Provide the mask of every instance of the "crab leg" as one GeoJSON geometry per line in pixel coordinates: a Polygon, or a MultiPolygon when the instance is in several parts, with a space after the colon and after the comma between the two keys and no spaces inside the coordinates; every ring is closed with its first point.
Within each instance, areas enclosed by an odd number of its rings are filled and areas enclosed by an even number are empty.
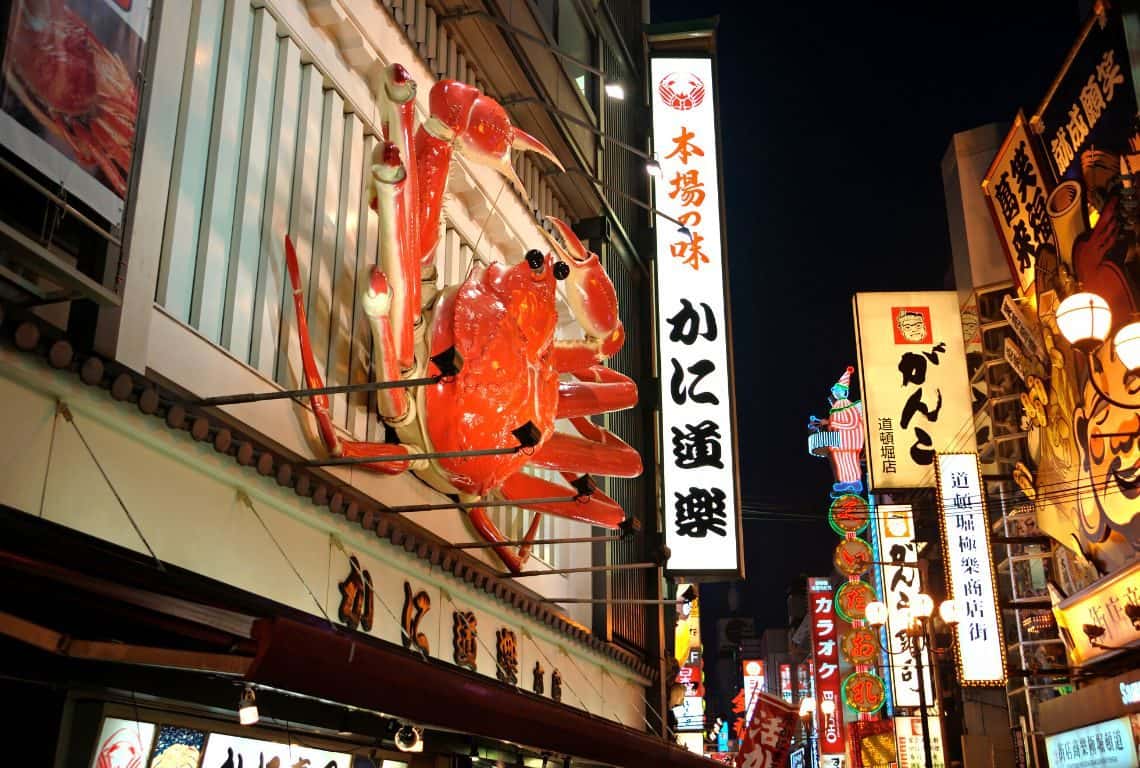
{"type": "Polygon", "coordinates": [[[548,469],[576,471],[618,477],[638,477],[643,469],[641,458],[637,451],[611,432],[583,417],[575,417],[570,421],[582,436],[577,436],[556,432],[544,442],[541,448],[530,460],[531,465],[548,469]]]}
{"type": "MultiPolygon", "coordinates": [[[[589,497],[574,501],[525,504],[526,508],[606,528],[616,528],[625,520],[625,512],[619,504],[600,490],[595,489],[589,497]]],[[[503,482],[501,492],[504,499],[547,498],[572,495],[573,491],[571,487],[518,471],[503,482]]],[[[569,481],[577,479],[577,474],[562,472],[563,477],[569,481]]]]}
{"type": "MultiPolygon", "coordinates": [[[[625,512],[613,499],[596,488],[589,497],[581,501],[527,503],[525,508],[536,511],[523,540],[531,541],[535,538],[543,512],[590,524],[613,529],[617,527],[625,520],[625,512]]],[[[561,497],[568,496],[573,491],[567,486],[520,472],[506,479],[500,491],[504,500],[561,497]]],[[[468,510],[469,518],[479,535],[489,542],[504,542],[508,540],[490,518],[485,508],[477,507],[468,510]]],[[[492,547],[507,568],[513,573],[519,573],[530,555],[531,546],[527,544],[522,546],[516,551],[505,545],[497,545],[492,547]]],[[[568,481],[576,478],[573,474],[562,473],[568,481]]]]}
{"type": "MultiPolygon", "coordinates": [[[[400,226],[405,235],[408,249],[406,268],[411,275],[412,271],[419,272],[418,260],[424,255],[420,248],[418,166],[416,158],[415,125],[415,110],[416,84],[405,67],[399,64],[393,64],[385,69],[385,91],[387,98],[385,113],[385,130],[388,140],[396,145],[407,168],[418,170],[408,177],[401,189],[403,219],[400,226]]],[[[415,319],[419,318],[420,308],[417,302],[413,308],[415,319]]]]}
{"type": "Polygon", "coordinates": [[[636,384],[623,374],[600,365],[596,365],[573,373],[577,380],[559,382],[558,418],[569,418],[592,415],[627,409],[636,405],[638,398],[636,384]]]}
{"type": "MultiPolygon", "coordinates": [[[[395,444],[342,440],[338,435],[329,412],[329,400],[326,394],[310,396],[310,406],[316,418],[319,434],[326,448],[332,456],[341,457],[396,456],[410,454],[406,446],[395,444]]],[[[324,382],[317,368],[310,341],[303,292],[301,288],[297,256],[290,237],[286,235],[285,240],[286,260],[292,291],[305,383],[308,388],[324,388],[324,382]]],[[[385,474],[399,474],[408,470],[411,461],[392,461],[390,462],[360,464],[362,468],[385,474]]]]}
{"type": "MultiPolygon", "coordinates": [[[[477,507],[468,509],[468,515],[473,526],[481,537],[488,542],[504,542],[508,540],[498,527],[491,519],[485,508],[477,507]]],[[[491,547],[511,573],[520,573],[523,566],[529,558],[531,551],[530,545],[522,545],[517,551],[506,545],[502,544],[491,547]]],[[[529,541],[536,536],[541,518],[541,513],[536,513],[524,538],[529,541]]]]}
{"type": "Polygon", "coordinates": [[[407,202],[405,192],[408,175],[396,145],[386,141],[378,150],[372,167],[373,189],[379,220],[381,265],[391,289],[389,317],[391,321],[395,358],[401,370],[409,370],[414,367],[414,321],[420,307],[420,281],[419,268],[409,248],[405,206],[407,202]]]}
{"type": "MultiPolygon", "coordinates": [[[[368,286],[362,296],[362,307],[371,327],[375,352],[374,359],[377,381],[399,381],[400,371],[396,358],[392,327],[389,316],[391,295],[386,277],[378,267],[373,266],[368,286]]],[[[377,408],[383,418],[390,423],[402,423],[408,419],[411,409],[411,402],[407,390],[402,388],[391,388],[377,391],[377,408]]]]}

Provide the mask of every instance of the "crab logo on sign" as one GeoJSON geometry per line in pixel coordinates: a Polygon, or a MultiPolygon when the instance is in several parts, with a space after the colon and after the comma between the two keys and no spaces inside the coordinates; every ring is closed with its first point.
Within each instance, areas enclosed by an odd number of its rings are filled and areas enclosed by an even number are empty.
{"type": "Polygon", "coordinates": [[[665,104],[678,111],[687,111],[697,108],[703,103],[705,96],[705,86],[701,79],[692,73],[670,73],[661,79],[658,86],[658,92],[665,104]]]}

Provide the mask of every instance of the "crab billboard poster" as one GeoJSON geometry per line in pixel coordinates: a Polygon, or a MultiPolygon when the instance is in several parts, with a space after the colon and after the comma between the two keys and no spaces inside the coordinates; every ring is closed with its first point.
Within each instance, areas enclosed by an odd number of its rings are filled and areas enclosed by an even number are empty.
{"type": "Polygon", "coordinates": [[[963,336],[957,293],[952,290],[896,293],[858,293],[853,301],[861,389],[867,436],[865,451],[870,490],[934,487],[935,483],[934,463],[936,451],[975,450],[975,438],[963,336]]]}
{"type": "Polygon", "coordinates": [[[662,174],[654,189],[654,207],[670,218],[658,217],[656,267],[658,350],[660,360],[663,498],[670,572],[715,575],[733,578],[742,573],[736,458],[735,414],[727,290],[727,262],[723,248],[717,121],[712,58],[705,57],[654,57],[651,62],[653,132],[662,174]]]}
{"type": "Polygon", "coordinates": [[[134,148],[139,102],[138,83],[143,64],[144,43],[150,16],[150,0],[14,0],[11,4],[2,63],[3,81],[0,85],[0,143],[68,193],[90,206],[94,211],[114,225],[121,221],[134,148]]]}

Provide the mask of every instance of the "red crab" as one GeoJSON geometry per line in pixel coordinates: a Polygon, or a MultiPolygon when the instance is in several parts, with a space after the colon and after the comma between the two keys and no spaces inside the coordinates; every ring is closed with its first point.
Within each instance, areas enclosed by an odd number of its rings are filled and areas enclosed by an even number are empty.
{"type": "MultiPolygon", "coordinates": [[[[588,473],[634,478],[643,470],[639,453],[587,417],[636,405],[637,389],[631,379],[600,365],[625,342],[615,291],[596,254],[589,252],[563,221],[551,219],[566,245],[549,238],[556,255],[532,250],[517,264],[476,265],[463,282],[421,300],[421,280],[434,281],[434,251],[438,236],[442,200],[453,150],[496,169],[522,188],[510,165],[510,149],[535,150],[554,160],[549,149],[511,124],[502,106],[468,85],[442,80],[431,89],[429,118],[413,133],[415,83],[396,64],[387,71],[387,142],[379,148],[372,168],[374,204],[380,215],[381,264],[373,269],[361,303],[372,327],[378,380],[389,381],[441,374],[433,358],[453,348],[462,362],[457,374],[425,387],[378,391],[378,411],[399,437],[400,444],[343,440],[332,423],[327,396],[313,396],[310,401],[323,443],[332,455],[346,457],[407,456],[409,460],[359,465],[372,471],[394,474],[410,470],[438,491],[458,495],[463,502],[568,497],[569,487],[523,473],[526,465],[559,471],[569,483],[588,473]],[[415,454],[518,447],[518,428],[531,426],[537,442],[532,451],[446,459],[417,459],[415,454]],[[565,298],[585,335],[575,340],[555,339],[557,280],[566,280],[565,298]],[[555,419],[569,419],[579,434],[556,432],[555,419]]],[[[532,541],[543,512],[615,529],[624,521],[624,510],[604,493],[597,490],[576,500],[527,504],[535,513],[524,540],[532,541]]],[[[311,350],[296,252],[286,237],[286,250],[307,386],[324,386],[311,350]]],[[[475,530],[490,543],[507,541],[481,506],[468,511],[475,530]]],[[[511,572],[519,572],[529,555],[529,544],[515,549],[503,543],[493,548],[511,572]]]]}
{"type": "Polygon", "coordinates": [[[77,163],[88,168],[98,167],[112,189],[121,196],[125,195],[135,130],[138,101],[137,91],[132,77],[121,60],[100,43],[83,19],[60,0],[18,0],[9,32],[4,74],[7,85],[38,123],[72,148],[77,163]]]}

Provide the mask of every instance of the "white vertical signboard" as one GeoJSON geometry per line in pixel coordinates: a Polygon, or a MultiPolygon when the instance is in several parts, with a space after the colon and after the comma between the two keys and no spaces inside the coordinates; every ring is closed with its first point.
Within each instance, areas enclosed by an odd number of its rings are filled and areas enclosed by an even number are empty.
{"type": "MultiPolygon", "coordinates": [[[[914,596],[922,591],[921,573],[918,567],[917,545],[915,541],[912,509],[910,505],[883,505],[875,507],[875,518],[882,560],[883,600],[887,608],[887,631],[893,699],[896,708],[920,707],[919,687],[920,683],[916,661],[910,647],[911,640],[906,635],[906,621],[903,614],[911,605],[914,596]]],[[[924,645],[921,651],[923,668],[923,683],[928,704],[934,701],[934,691],[929,672],[931,664],[928,648],[924,645]]]]}
{"type": "Polygon", "coordinates": [[[939,453],[936,464],[940,519],[945,569],[951,598],[957,603],[956,651],[960,684],[966,686],[996,686],[1005,684],[1005,651],[995,585],[988,522],[977,453],[939,453]]]}
{"type": "Polygon", "coordinates": [[[957,293],[952,290],[898,293],[858,293],[853,300],[861,387],[868,438],[865,446],[869,490],[930,487],[934,484],[933,464],[935,452],[976,450],[963,336],[957,293]]]}
{"type": "Polygon", "coordinates": [[[657,244],[655,265],[661,398],[663,500],[670,573],[741,574],[738,496],[735,477],[735,428],[727,292],[727,267],[723,247],[713,62],[709,57],[652,58],[651,85],[654,140],[663,174],[654,184],[654,207],[684,225],[656,217],[657,244]]]}

